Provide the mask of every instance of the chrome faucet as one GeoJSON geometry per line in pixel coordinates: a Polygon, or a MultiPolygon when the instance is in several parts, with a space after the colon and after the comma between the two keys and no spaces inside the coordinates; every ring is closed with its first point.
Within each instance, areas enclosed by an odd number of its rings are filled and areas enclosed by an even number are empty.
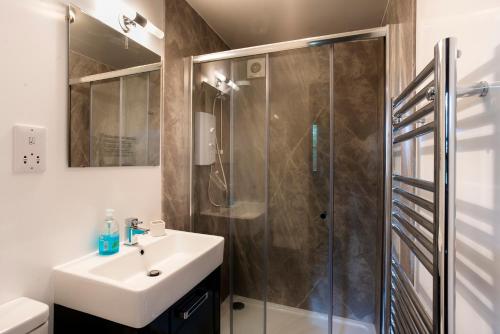
{"type": "Polygon", "coordinates": [[[125,240],[124,244],[130,246],[134,245],[138,243],[137,234],[145,234],[149,232],[149,229],[140,227],[139,225],[143,223],[141,222],[140,222],[138,218],[127,218],[125,221],[125,240]]]}

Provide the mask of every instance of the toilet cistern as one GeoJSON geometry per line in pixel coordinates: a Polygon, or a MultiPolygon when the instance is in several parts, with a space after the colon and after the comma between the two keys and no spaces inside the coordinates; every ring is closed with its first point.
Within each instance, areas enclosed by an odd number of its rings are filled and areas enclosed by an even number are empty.
{"type": "Polygon", "coordinates": [[[7,303],[0,305],[0,333],[5,334],[48,334],[49,332],[48,320],[49,316],[49,306],[45,304],[26,297],[21,297],[7,303]]]}

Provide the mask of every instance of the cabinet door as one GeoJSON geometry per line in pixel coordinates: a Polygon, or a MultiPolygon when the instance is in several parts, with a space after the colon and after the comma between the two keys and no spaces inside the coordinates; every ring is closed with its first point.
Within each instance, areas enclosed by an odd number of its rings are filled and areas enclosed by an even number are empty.
{"type": "Polygon", "coordinates": [[[201,288],[197,288],[192,291],[171,309],[171,322],[172,334],[214,334],[214,294],[212,290],[201,288]]]}

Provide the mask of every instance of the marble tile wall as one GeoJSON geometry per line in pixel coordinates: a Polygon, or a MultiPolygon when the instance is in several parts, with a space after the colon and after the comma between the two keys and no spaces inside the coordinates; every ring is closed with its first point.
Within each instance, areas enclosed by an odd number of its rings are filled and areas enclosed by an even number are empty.
{"type": "Polygon", "coordinates": [[[416,39],[416,0],[390,0],[384,20],[383,25],[389,25],[390,33],[389,48],[389,80],[388,80],[390,95],[394,97],[415,77],[416,39]]]}
{"type": "Polygon", "coordinates": [[[248,76],[248,65],[253,62],[261,60],[265,63],[265,55],[239,58],[232,61],[233,77],[236,82],[240,82],[239,90],[233,94],[233,125],[235,129],[233,139],[234,160],[233,158],[234,182],[232,186],[232,195],[238,201],[256,202],[263,203],[265,199],[266,145],[266,76],[252,78],[248,76]]]}
{"type": "Polygon", "coordinates": [[[189,115],[185,107],[184,74],[184,57],[226,50],[227,46],[219,37],[189,5],[185,0],[165,0],[165,42],[164,65],[164,111],[162,163],[163,185],[163,215],[168,227],[185,230],[190,230],[189,197],[189,156],[190,152],[189,141],[189,115]]]}
{"type": "Polygon", "coordinates": [[[233,174],[231,192],[234,208],[234,215],[239,219],[233,219],[234,259],[234,290],[236,294],[263,301],[267,282],[265,272],[266,260],[265,219],[266,173],[266,147],[267,143],[266,132],[266,76],[254,77],[249,77],[248,66],[255,61],[262,60],[264,55],[259,56],[239,58],[232,61],[232,76],[236,82],[241,84],[239,91],[233,93],[233,108],[232,117],[234,129],[233,142],[233,174]]]}
{"type": "Polygon", "coordinates": [[[380,301],[378,292],[381,286],[383,215],[383,190],[384,162],[383,158],[384,142],[384,85],[385,67],[384,46],[383,39],[340,43],[334,45],[334,152],[334,198],[333,283],[333,305],[334,315],[356,319],[374,323],[378,320],[377,312],[380,301]]]}
{"type": "MultiPolygon", "coordinates": [[[[402,91],[415,76],[416,52],[416,0],[390,0],[387,9],[383,24],[389,26],[390,33],[389,46],[389,74],[388,83],[390,96],[395,97],[402,91]]],[[[394,155],[396,158],[393,162],[394,168],[400,173],[407,176],[416,176],[416,169],[415,162],[416,150],[414,141],[407,141],[397,146],[394,155]]],[[[400,250],[400,262],[404,269],[409,273],[409,277],[413,277],[412,272],[411,252],[403,243],[400,250]]],[[[413,189],[402,184],[402,187],[410,191],[413,189]]],[[[410,131],[414,126],[410,126],[403,130],[410,131]]],[[[413,205],[403,199],[402,201],[411,206],[413,205]]]]}
{"type": "Polygon", "coordinates": [[[328,253],[329,237],[327,221],[320,219],[321,213],[329,209],[329,162],[330,142],[329,138],[330,104],[330,46],[307,48],[269,54],[270,96],[269,125],[270,129],[269,146],[269,195],[268,222],[270,231],[268,250],[268,298],[270,302],[326,313],[328,309],[328,253]],[[312,155],[312,124],[318,125],[318,170],[313,172],[312,155]]]}

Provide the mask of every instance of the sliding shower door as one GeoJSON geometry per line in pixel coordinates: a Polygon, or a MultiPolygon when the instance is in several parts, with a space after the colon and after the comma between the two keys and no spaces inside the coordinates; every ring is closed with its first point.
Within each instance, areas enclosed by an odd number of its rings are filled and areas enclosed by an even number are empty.
{"type": "Polygon", "coordinates": [[[273,53],[269,54],[269,123],[268,190],[268,242],[267,247],[268,267],[267,290],[267,333],[273,334],[284,333],[328,333],[328,317],[330,306],[329,262],[330,246],[330,169],[330,66],[331,46],[321,46],[273,53]]]}
{"type": "Polygon", "coordinates": [[[216,234],[225,237],[224,262],[221,269],[221,333],[250,333],[255,334],[264,333],[265,318],[266,264],[265,248],[267,243],[265,234],[267,137],[266,132],[266,96],[267,86],[265,74],[253,73],[248,64],[261,64],[265,67],[265,56],[256,56],[198,64],[194,65],[192,106],[193,116],[193,186],[192,190],[193,230],[200,233],[216,234]]]}
{"type": "Polygon", "coordinates": [[[225,236],[225,247],[221,291],[221,332],[225,334],[348,334],[353,333],[374,334],[379,317],[382,247],[384,112],[384,44],[382,39],[370,39],[285,50],[251,56],[195,63],[193,67],[192,105],[193,135],[192,225],[195,232],[225,236]]]}
{"type": "Polygon", "coordinates": [[[265,314],[267,258],[266,253],[266,217],[267,137],[267,98],[266,55],[259,56],[240,58],[231,61],[231,79],[239,88],[231,90],[231,126],[232,130],[231,144],[231,179],[230,183],[231,193],[230,221],[231,239],[231,304],[232,334],[254,333],[259,334],[265,333],[265,314]]]}
{"type": "Polygon", "coordinates": [[[384,144],[384,82],[385,64],[383,39],[373,39],[332,44],[333,56],[332,62],[333,146],[333,227],[333,277],[332,284],[333,306],[332,333],[375,333],[379,323],[381,299],[383,214],[384,144]]]}

